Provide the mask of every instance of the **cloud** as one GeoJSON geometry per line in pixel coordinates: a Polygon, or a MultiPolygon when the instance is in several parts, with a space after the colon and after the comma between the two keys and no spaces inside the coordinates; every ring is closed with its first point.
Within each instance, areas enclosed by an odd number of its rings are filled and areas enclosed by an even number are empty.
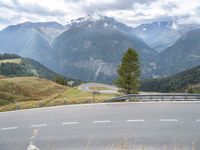
{"type": "Polygon", "coordinates": [[[24,13],[33,14],[44,16],[62,16],[66,14],[63,11],[59,10],[54,10],[52,11],[47,8],[43,7],[45,6],[40,6],[39,4],[35,3],[20,3],[19,0],[12,0],[13,4],[14,5],[10,7],[10,8],[20,12],[20,13],[24,13]]]}
{"type": "Polygon", "coordinates": [[[143,23],[158,21],[176,20],[182,23],[199,23],[200,11],[200,0],[137,0],[81,0],[20,0],[0,0],[0,27],[23,22],[24,21],[31,21],[35,22],[40,21],[57,21],[64,24],[70,20],[90,14],[91,15],[96,13],[116,18],[118,20],[133,26],[143,23]]]}

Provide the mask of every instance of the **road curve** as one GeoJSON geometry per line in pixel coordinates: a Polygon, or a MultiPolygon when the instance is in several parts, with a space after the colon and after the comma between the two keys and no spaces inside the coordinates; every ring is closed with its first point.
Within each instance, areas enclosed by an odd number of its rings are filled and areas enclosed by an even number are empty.
{"type": "Polygon", "coordinates": [[[91,149],[91,150],[96,149],[136,149],[159,150],[163,149],[168,150],[183,150],[200,149],[200,102],[148,102],[144,103],[118,103],[98,104],[76,105],[37,109],[0,113],[0,149],[5,150],[9,150],[13,149],[18,150],[26,150],[31,147],[36,147],[40,150],[50,150],[91,149]]]}
{"type": "Polygon", "coordinates": [[[100,83],[87,83],[80,85],[78,88],[83,91],[86,92],[92,92],[94,91],[89,88],[96,86],[99,87],[104,87],[110,89],[108,90],[98,90],[99,93],[105,94],[109,94],[118,93],[118,88],[117,87],[113,85],[109,85],[100,83]]]}

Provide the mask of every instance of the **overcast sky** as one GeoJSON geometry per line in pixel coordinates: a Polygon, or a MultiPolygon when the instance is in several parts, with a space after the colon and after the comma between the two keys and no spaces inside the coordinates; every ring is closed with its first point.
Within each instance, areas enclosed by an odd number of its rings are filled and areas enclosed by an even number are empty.
{"type": "Polygon", "coordinates": [[[116,19],[129,25],[134,26],[138,25],[142,23],[146,23],[156,21],[160,21],[175,20],[182,23],[200,23],[200,0],[0,0],[0,29],[12,24],[16,24],[21,23],[27,21],[37,22],[42,21],[57,21],[60,23],[65,24],[70,20],[85,16],[88,14],[92,15],[95,14],[105,15],[116,19]]]}

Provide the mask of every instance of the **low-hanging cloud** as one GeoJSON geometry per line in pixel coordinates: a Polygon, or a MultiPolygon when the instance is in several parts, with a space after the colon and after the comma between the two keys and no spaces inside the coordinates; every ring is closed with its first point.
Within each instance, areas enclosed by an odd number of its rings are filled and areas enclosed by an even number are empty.
{"type": "Polygon", "coordinates": [[[143,23],[158,21],[176,20],[177,21],[181,20],[181,23],[198,23],[200,15],[200,0],[137,0],[101,0],[99,1],[93,0],[34,0],[0,0],[0,29],[8,25],[20,23],[24,21],[31,21],[35,22],[40,21],[57,21],[64,24],[69,20],[84,16],[88,14],[92,15],[97,13],[103,15],[105,15],[116,18],[118,20],[133,26],[143,23]]]}

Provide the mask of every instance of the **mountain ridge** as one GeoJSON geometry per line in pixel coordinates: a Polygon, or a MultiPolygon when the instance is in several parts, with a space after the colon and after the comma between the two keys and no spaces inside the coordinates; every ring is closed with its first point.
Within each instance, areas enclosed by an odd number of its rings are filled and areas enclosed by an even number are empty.
{"type": "Polygon", "coordinates": [[[67,74],[70,76],[74,76],[82,80],[87,81],[96,81],[111,82],[116,76],[116,70],[117,66],[120,62],[122,56],[125,51],[130,47],[135,48],[140,55],[142,62],[142,66],[145,61],[150,60],[151,57],[157,53],[156,51],[149,47],[132,33],[132,28],[128,27],[125,25],[116,21],[112,18],[107,17],[103,17],[103,19],[98,19],[94,21],[91,21],[91,18],[83,20],[77,23],[77,22],[68,29],[55,39],[54,43],[54,47],[57,51],[60,59],[59,65],[62,68],[66,68],[66,72],[60,72],[63,74],[67,74]]]}
{"type": "Polygon", "coordinates": [[[175,44],[168,48],[164,51],[160,53],[154,58],[153,59],[155,66],[154,65],[155,68],[150,71],[150,74],[154,74],[156,76],[165,76],[175,74],[177,73],[196,66],[200,65],[200,29],[196,29],[189,32],[177,41],[175,44]]]}
{"type": "MultiPolygon", "coordinates": [[[[2,53],[13,53],[36,60],[53,70],[64,75],[79,78],[83,80],[90,81],[107,82],[111,83],[116,76],[116,69],[124,52],[130,47],[136,49],[140,56],[141,64],[142,78],[148,78],[165,76],[177,73],[170,68],[170,64],[163,65],[162,61],[169,59],[166,54],[163,58],[162,56],[165,52],[158,53],[157,51],[146,44],[142,38],[137,36],[134,31],[138,27],[133,28],[122,23],[110,17],[98,15],[94,16],[88,16],[76,19],[64,25],[54,22],[37,22],[39,23],[27,22],[6,28],[0,32],[0,48],[2,53]],[[56,30],[60,32],[53,32],[56,30]],[[52,30],[52,33],[48,30],[52,30]]],[[[175,22],[168,21],[170,22],[152,23],[157,31],[158,26],[166,28],[166,27],[170,28],[170,31],[178,31],[183,27],[175,22]]],[[[199,64],[197,62],[190,64],[183,63],[176,71],[182,71],[199,64]]],[[[171,40],[169,37],[173,37],[172,41],[176,43],[178,39],[175,35],[176,33],[172,32],[169,36],[165,37],[166,33],[162,34],[161,38],[165,38],[160,42],[166,41],[164,39],[171,40]]],[[[149,40],[159,39],[156,35],[152,35],[149,40]]],[[[187,28],[189,27],[196,28],[196,25],[188,25],[187,28]]],[[[173,47],[174,46],[168,47],[167,51],[173,47]]],[[[148,33],[154,33],[150,29],[148,33]]],[[[157,35],[159,35],[161,30],[159,30],[157,35]]],[[[168,30],[166,30],[167,36],[168,34],[168,30]]],[[[180,34],[176,35],[180,37],[180,34]]],[[[184,31],[185,36],[185,30],[184,31]]]]}

